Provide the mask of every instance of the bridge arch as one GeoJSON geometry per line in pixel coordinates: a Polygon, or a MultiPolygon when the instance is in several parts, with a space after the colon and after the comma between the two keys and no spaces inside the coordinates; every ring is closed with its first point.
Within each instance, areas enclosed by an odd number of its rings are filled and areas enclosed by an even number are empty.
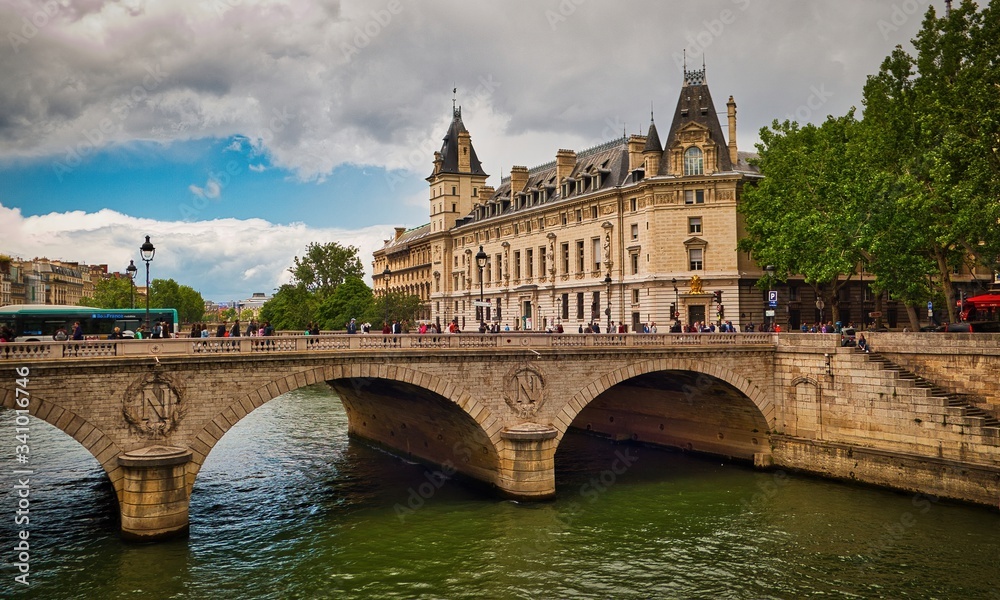
{"type": "Polygon", "coordinates": [[[190,445],[192,457],[187,470],[187,488],[191,491],[198,473],[212,449],[225,434],[252,411],[273,399],[293,390],[313,384],[343,380],[350,380],[356,389],[363,389],[367,383],[377,380],[388,380],[411,385],[432,392],[460,410],[475,426],[489,442],[493,459],[498,462],[502,440],[500,434],[502,428],[500,422],[485,405],[477,400],[461,386],[434,375],[395,365],[357,362],[349,364],[323,365],[282,376],[234,399],[194,436],[190,445]]]}
{"type": "MultiPolygon", "coordinates": [[[[119,502],[122,500],[123,484],[123,474],[116,458],[122,453],[122,449],[106,433],[82,416],[51,401],[47,401],[33,392],[28,408],[28,414],[48,423],[74,439],[95,458],[107,475],[112,484],[119,502]]],[[[16,391],[8,388],[0,388],[0,406],[15,411],[24,409],[16,405],[16,391]]]]}
{"type": "Polygon", "coordinates": [[[571,400],[564,405],[553,424],[558,432],[555,439],[557,446],[578,415],[594,400],[606,391],[621,383],[642,375],[668,371],[685,371],[707,375],[727,383],[748,398],[759,411],[763,419],[769,426],[773,423],[775,408],[769,396],[755,384],[737,372],[709,361],[690,358],[662,358],[642,361],[614,370],[591,382],[575,394],[571,400]]]}

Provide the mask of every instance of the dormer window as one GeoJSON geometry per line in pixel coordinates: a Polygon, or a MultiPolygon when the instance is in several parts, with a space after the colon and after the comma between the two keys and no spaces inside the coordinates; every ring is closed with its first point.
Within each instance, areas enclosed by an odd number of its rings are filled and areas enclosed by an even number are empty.
{"type": "Polygon", "coordinates": [[[692,146],[684,153],[684,164],[683,171],[685,176],[692,175],[701,175],[704,173],[703,162],[703,154],[700,148],[692,146]]]}

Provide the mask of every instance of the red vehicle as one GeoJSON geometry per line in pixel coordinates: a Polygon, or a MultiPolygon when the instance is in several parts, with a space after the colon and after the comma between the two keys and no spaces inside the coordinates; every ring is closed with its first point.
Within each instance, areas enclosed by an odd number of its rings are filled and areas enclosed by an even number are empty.
{"type": "Polygon", "coordinates": [[[996,321],[1000,320],[1000,292],[990,292],[965,299],[963,307],[961,302],[957,303],[962,310],[960,314],[962,321],[996,321]]]}

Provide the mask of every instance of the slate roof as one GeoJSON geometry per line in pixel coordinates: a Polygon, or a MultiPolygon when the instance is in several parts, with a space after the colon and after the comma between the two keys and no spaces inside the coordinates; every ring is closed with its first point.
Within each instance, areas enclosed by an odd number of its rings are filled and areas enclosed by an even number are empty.
{"type": "Polygon", "coordinates": [[[390,254],[408,249],[410,245],[430,235],[431,231],[431,224],[429,223],[411,229],[405,232],[397,239],[390,240],[380,249],[386,253],[390,254]]]}
{"type": "MultiPolygon", "coordinates": [[[[678,131],[689,123],[694,122],[706,127],[709,131],[712,139],[718,145],[719,170],[724,172],[734,170],[730,160],[725,137],[705,77],[705,70],[698,71],[685,71],[684,81],[667,138],[668,144],[672,144],[678,131]]],[[[669,153],[665,152],[661,159],[660,172],[665,173],[669,171],[669,153]]]]}
{"type": "Polygon", "coordinates": [[[663,152],[663,147],[658,135],[655,123],[651,116],[651,120],[647,136],[646,143],[642,152],[654,151],[663,152]]]}
{"type": "MultiPolygon", "coordinates": [[[[601,185],[596,190],[589,184],[584,191],[577,193],[574,185],[567,196],[562,196],[561,183],[556,180],[556,165],[554,161],[529,169],[527,183],[522,190],[514,190],[515,194],[522,192],[530,194],[544,190],[546,198],[540,201],[533,201],[529,206],[518,209],[512,199],[511,181],[509,177],[503,179],[500,186],[486,202],[483,208],[483,220],[512,213],[521,210],[593,193],[597,191],[613,188],[621,184],[629,176],[627,139],[618,138],[580,152],[576,157],[576,164],[569,177],[572,183],[581,178],[588,179],[586,175],[601,174],[601,185]]],[[[458,222],[458,226],[476,221],[475,213],[458,222]]]]}
{"type": "MultiPolygon", "coordinates": [[[[461,117],[461,106],[453,110],[453,120],[444,138],[440,152],[442,156],[441,173],[460,173],[458,166],[459,151],[458,146],[458,137],[460,132],[467,132],[461,117]]],[[[486,175],[478,158],[475,150],[470,141],[470,173],[476,175],[486,175]]]]}

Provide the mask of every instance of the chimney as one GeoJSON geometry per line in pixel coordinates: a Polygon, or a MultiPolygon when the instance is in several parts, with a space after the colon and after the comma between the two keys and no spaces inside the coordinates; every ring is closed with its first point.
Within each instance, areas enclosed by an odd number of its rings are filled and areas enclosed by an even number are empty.
{"type": "Polygon", "coordinates": [[[487,185],[483,185],[479,190],[479,194],[480,198],[482,198],[484,203],[490,200],[495,192],[495,187],[487,185]]]}
{"type": "Polygon", "coordinates": [[[556,155],[556,184],[561,187],[564,178],[570,176],[576,165],[576,154],[573,150],[559,149],[556,155]]]}
{"type": "Polygon", "coordinates": [[[629,136],[628,143],[629,171],[633,171],[643,165],[643,153],[647,138],[643,135],[633,134],[629,136]]]}
{"type": "Polygon", "coordinates": [[[434,151],[434,169],[433,174],[436,175],[440,172],[443,162],[443,158],[440,151],[434,151]]]}
{"type": "Polygon", "coordinates": [[[397,240],[405,233],[406,229],[405,227],[396,227],[394,228],[395,232],[394,241],[397,240]]]}
{"type": "Polygon", "coordinates": [[[471,156],[470,152],[471,144],[471,134],[467,131],[460,131],[458,135],[458,171],[462,173],[467,173],[471,172],[471,156]]]}
{"type": "Polygon", "coordinates": [[[512,166],[510,180],[511,188],[511,199],[513,201],[517,193],[523,191],[526,186],[528,179],[528,169],[524,166],[512,166]]]}
{"type": "Polygon", "coordinates": [[[728,126],[729,132],[729,140],[728,145],[730,160],[734,169],[737,167],[738,159],[736,136],[736,104],[731,94],[727,103],[728,126]]]}

